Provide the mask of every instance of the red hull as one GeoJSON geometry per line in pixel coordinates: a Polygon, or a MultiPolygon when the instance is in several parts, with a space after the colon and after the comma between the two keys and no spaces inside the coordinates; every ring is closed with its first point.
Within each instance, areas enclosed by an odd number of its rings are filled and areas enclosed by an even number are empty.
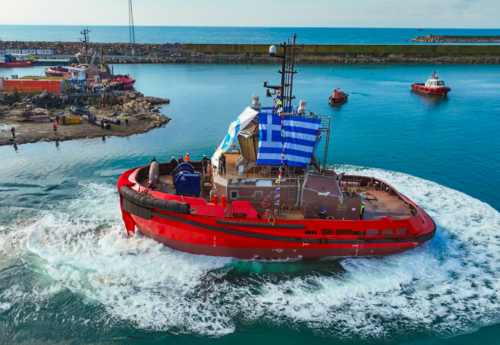
{"type": "Polygon", "coordinates": [[[331,96],[329,97],[330,103],[330,105],[333,105],[335,103],[342,103],[347,102],[348,98],[348,94],[344,94],[344,96],[335,96],[337,97],[331,96]]]}
{"type": "MultiPolygon", "coordinates": [[[[406,200],[413,204],[417,212],[416,216],[407,219],[351,220],[321,220],[317,219],[291,220],[276,220],[275,225],[260,219],[237,219],[224,217],[226,205],[206,203],[203,199],[184,197],[155,192],[151,192],[156,199],[152,199],[138,193],[129,187],[138,188],[135,184],[134,169],[123,174],[117,182],[121,197],[122,214],[127,230],[133,232],[137,230],[144,235],[164,244],[174,249],[194,254],[231,257],[246,259],[292,259],[337,256],[342,257],[373,256],[400,253],[417,247],[434,237],[436,226],[430,217],[409,199],[406,200]],[[164,211],[160,203],[164,200],[178,200],[190,204],[191,214],[183,214],[164,211]],[[367,236],[366,229],[407,229],[409,233],[399,235],[395,232],[388,236],[381,233],[374,236],[367,236]],[[334,235],[330,229],[350,229],[352,234],[363,232],[363,236],[349,235],[334,235]]],[[[246,207],[244,201],[237,205],[234,201],[233,209],[246,207]]]]}
{"type": "Polygon", "coordinates": [[[16,68],[27,67],[31,67],[32,65],[30,61],[22,61],[20,62],[12,62],[0,63],[0,68],[16,68]]]}
{"type": "Polygon", "coordinates": [[[444,96],[445,96],[452,90],[448,87],[437,87],[433,88],[427,87],[426,88],[424,84],[411,84],[412,90],[428,94],[444,96]]]}
{"type": "Polygon", "coordinates": [[[70,72],[59,71],[51,68],[46,68],[45,71],[46,76],[51,77],[64,77],[70,75],[70,72]]]}
{"type": "Polygon", "coordinates": [[[129,89],[133,87],[135,83],[135,79],[132,78],[127,76],[123,76],[121,77],[111,77],[108,82],[123,82],[123,89],[129,89]]]}

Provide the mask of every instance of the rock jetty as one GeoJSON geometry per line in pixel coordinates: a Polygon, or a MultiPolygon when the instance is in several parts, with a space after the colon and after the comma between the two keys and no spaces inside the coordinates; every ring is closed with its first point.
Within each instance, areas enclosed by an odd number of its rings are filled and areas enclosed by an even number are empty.
{"type": "Polygon", "coordinates": [[[409,41],[412,42],[435,43],[500,43],[500,36],[448,36],[440,35],[436,36],[431,34],[430,35],[417,37],[409,41]]]}
{"type": "Polygon", "coordinates": [[[161,127],[170,121],[170,117],[160,114],[159,105],[168,104],[171,100],[162,98],[148,97],[139,92],[109,90],[102,94],[77,95],[59,94],[43,92],[39,94],[27,94],[0,92],[0,145],[15,145],[45,141],[60,141],[107,136],[129,136],[135,134],[144,133],[154,128],[161,127]],[[53,134],[52,123],[56,121],[56,114],[65,113],[67,119],[76,118],[81,119],[79,124],[58,125],[58,134],[53,134]],[[95,114],[99,122],[102,118],[105,123],[113,124],[107,129],[102,129],[100,124],[93,125],[89,120],[88,114],[95,114]],[[12,137],[10,129],[16,127],[16,140],[12,137]],[[126,124],[125,117],[129,117],[129,125],[126,124]]]}

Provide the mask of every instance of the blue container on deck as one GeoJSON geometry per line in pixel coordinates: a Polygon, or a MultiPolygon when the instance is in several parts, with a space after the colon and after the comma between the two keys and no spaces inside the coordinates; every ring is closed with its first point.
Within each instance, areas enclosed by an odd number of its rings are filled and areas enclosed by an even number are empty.
{"type": "Polygon", "coordinates": [[[201,187],[200,175],[182,171],[177,173],[175,179],[175,189],[176,195],[188,195],[186,194],[192,195],[199,196],[201,187]]]}

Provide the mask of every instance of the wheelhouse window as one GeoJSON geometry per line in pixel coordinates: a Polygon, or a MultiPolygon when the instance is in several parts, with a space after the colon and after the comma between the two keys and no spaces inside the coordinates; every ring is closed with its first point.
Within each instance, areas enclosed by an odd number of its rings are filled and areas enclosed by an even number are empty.
{"type": "Polygon", "coordinates": [[[238,191],[231,191],[230,194],[231,199],[238,199],[239,194],[238,191]]]}

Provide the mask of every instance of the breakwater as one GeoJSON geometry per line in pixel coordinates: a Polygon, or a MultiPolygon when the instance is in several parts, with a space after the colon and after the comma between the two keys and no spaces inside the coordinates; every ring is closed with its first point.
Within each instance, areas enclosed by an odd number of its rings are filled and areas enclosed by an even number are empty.
{"type": "MultiPolygon", "coordinates": [[[[500,45],[428,45],[302,45],[297,51],[296,60],[298,64],[340,64],[371,63],[448,63],[471,64],[500,64],[500,45]]],[[[88,49],[106,54],[107,63],[120,64],[159,63],[243,63],[255,64],[279,63],[267,54],[270,44],[139,44],[134,45],[127,43],[89,43],[88,49]]],[[[53,49],[54,54],[72,54],[81,50],[83,44],[74,42],[0,42],[0,49],[53,49]]],[[[278,45],[278,52],[282,49],[278,45]]]]}
{"type": "Polygon", "coordinates": [[[500,43],[500,36],[461,36],[439,35],[435,35],[429,34],[431,35],[417,37],[409,41],[412,42],[437,43],[500,43]]]}

